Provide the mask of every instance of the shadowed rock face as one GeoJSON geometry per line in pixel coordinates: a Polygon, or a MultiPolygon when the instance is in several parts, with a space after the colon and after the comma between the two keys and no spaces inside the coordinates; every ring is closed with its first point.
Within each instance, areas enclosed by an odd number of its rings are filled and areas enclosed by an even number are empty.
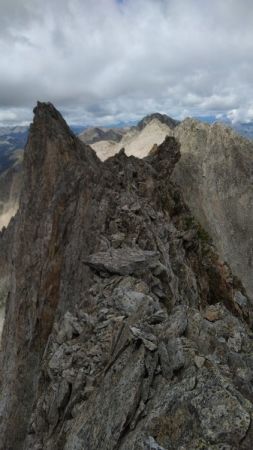
{"type": "Polygon", "coordinates": [[[223,259],[227,260],[233,271],[243,282],[248,293],[253,300],[253,217],[252,209],[253,199],[253,143],[239,136],[231,129],[220,124],[208,125],[188,118],[176,128],[174,135],[180,141],[182,157],[173,176],[175,181],[180,185],[186,201],[194,214],[211,235],[223,259]]]}
{"type": "Polygon", "coordinates": [[[0,267],[7,267],[12,274],[2,346],[0,420],[1,450],[149,450],[213,448],[252,449],[252,393],[253,346],[251,338],[252,309],[241,283],[233,277],[228,266],[218,259],[207,234],[190,214],[182,199],[180,191],[170,180],[175,165],[180,157],[179,146],[175,138],[169,138],[146,159],[127,157],[123,151],[103,164],[91,149],[73,135],[60,115],[51,104],[38,104],[25,153],[24,187],[17,217],[0,237],[0,267]]]}

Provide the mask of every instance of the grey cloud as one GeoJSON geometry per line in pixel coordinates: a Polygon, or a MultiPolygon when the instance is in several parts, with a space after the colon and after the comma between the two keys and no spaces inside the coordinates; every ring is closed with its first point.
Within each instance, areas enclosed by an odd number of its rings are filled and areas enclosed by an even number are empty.
{"type": "Polygon", "coordinates": [[[158,110],[179,118],[183,115],[223,114],[235,120],[252,119],[253,99],[252,77],[253,73],[253,3],[248,0],[209,1],[205,0],[102,0],[43,0],[1,0],[0,35],[0,123],[30,120],[32,108],[37,99],[53,101],[71,122],[109,124],[110,122],[135,120],[147,113],[158,110]]]}

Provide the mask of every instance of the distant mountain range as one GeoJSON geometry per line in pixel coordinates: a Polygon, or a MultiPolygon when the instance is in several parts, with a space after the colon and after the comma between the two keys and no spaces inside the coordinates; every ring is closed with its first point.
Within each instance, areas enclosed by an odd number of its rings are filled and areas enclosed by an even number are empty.
{"type": "Polygon", "coordinates": [[[23,149],[27,140],[28,132],[28,127],[0,127],[0,173],[4,172],[8,168],[13,165],[13,161],[15,160],[15,155],[17,150],[23,149]]]}
{"type": "Polygon", "coordinates": [[[151,150],[154,144],[158,145],[162,143],[169,130],[173,129],[180,123],[166,116],[157,113],[147,116],[135,126],[125,129],[123,134],[120,140],[112,139],[106,139],[105,135],[99,140],[96,135],[92,141],[87,142],[87,136],[85,132],[79,136],[82,141],[87,144],[89,143],[96,152],[101,160],[104,160],[118,152],[121,148],[125,148],[127,154],[134,154],[139,157],[145,156],[149,150],[151,150]]]}
{"type": "MultiPolygon", "coordinates": [[[[87,127],[79,125],[72,125],[71,128],[74,133],[80,136],[83,141],[88,144],[93,144],[102,141],[107,141],[120,142],[124,135],[130,131],[128,130],[137,131],[135,130],[142,131],[149,122],[156,119],[161,123],[172,128],[180,123],[176,120],[175,120],[164,114],[154,113],[143,118],[137,125],[122,127],[87,127]]],[[[28,126],[15,126],[13,127],[0,127],[0,174],[9,168],[13,166],[13,163],[16,159],[16,151],[24,150],[23,149],[27,140],[28,132],[28,126]]],[[[253,122],[247,123],[238,122],[234,124],[226,121],[226,125],[231,126],[239,134],[249,139],[253,139],[253,122]]],[[[202,121],[206,121],[206,118],[198,117],[198,120],[202,121]]],[[[215,118],[209,118],[208,123],[213,122],[215,118]]]]}
{"type": "Polygon", "coordinates": [[[79,135],[85,143],[90,144],[92,144],[99,141],[107,141],[120,142],[120,141],[125,133],[129,130],[129,127],[123,128],[101,128],[95,127],[93,128],[88,128],[79,135]]]}
{"type": "Polygon", "coordinates": [[[253,138],[253,122],[245,123],[241,123],[239,122],[232,125],[231,126],[241,135],[246,137],[247,138],[252,140],[253,138]]]}

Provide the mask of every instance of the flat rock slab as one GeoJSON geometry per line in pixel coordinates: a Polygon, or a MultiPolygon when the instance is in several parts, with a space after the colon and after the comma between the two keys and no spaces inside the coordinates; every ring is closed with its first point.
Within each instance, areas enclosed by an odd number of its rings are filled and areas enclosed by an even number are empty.
{"type": "Polygon", "coordinates": [[[142,273],[153,265],[158,259],[160,253],[153,251],[144,251],[137,249],[128,248],[116,249],[111,248],[110,250],[93,254],[86,260],[83,262],[97,271],[101,272],[108,272],[112,274],[127,275],[142,273]]]}

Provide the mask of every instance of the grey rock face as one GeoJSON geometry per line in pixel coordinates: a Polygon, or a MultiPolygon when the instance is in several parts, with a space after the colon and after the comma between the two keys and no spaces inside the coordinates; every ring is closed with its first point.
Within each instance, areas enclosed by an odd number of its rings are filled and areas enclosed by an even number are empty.
{"type": "Polygon", "coordinates": [[[253,201],[253,143],[239,136],[230,128],[220,124],[208,125],[191,119],[187,119],[175,128],[174,136],[181,142],[181,162],[176,166],[173,178],[181,187],[184,197],[192,212],[212,237],[222,258],[228,261],[234,273],[242,280],[249,295],[253,298],[253,247],[252,243],[253,221],[252,205],[253,201]]]}
{"type": "Polygon", "coordinates": [[[103,163],[99,161],[94,152],[73,135],[60,115],[51,104],[38,104],[25,153],[25,182],[19,211],[11,227],[0,238],[2,261],[11,273],[11,284],[2,344],[0,416],[1,450],[114,450],[239,449],[248,450],[252,448],[253,373],[252,307],[242,285],[232,274],[228,266],[219,259],[206,234],[190,214],[182,199],[180,191],[170,180],[173,169],[180,157],[179,144],[170,137],[145,160],[128,157],[123,152],[103,163]]]}

